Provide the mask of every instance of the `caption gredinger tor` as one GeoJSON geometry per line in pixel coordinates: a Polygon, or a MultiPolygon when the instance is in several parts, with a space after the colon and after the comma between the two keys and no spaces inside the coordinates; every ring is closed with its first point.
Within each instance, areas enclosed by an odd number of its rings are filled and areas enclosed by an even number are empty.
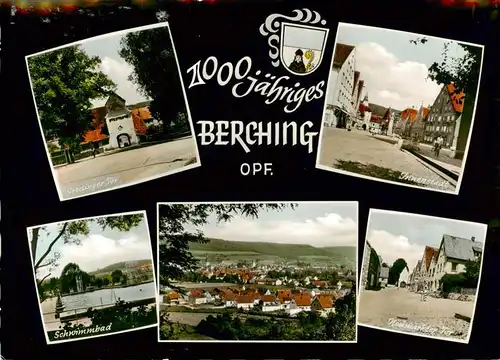
{"type": "MultiPolygon", "coordinates": [[[[266,37],[269,48],[269,56],[273,67],[283,67],[290,74],[279,76],[253,68],[252,57],[246,56],[235,62],[227,62],[220,64],[216,56],[210,56],[204,61],[199,60],[187,70],[190,80],[188,89],[214,81],[221,87],[228,87],[235,98],[242,98],[252,95],[262,95],[264,104],[269,105],[282,103],[284,115],[294,113],[304,104],[323,98],[326,90],[324,79],[315,85],[303,86],[300,80],[304,76],[311,74],[318,68],[322,60],[329,30],[323,27],[311,26],[318,24],[325,25],[326,23],[316,11],[302,9],[293,11],[293,16],[271,14],[259,28],[260,34],[266,37]]],[[[309,154],[313,152],[313,143],[319,132],[310,131],[315,124],[310,120],[299,124],[293,121],[277,122],[269,122],[215,121],[202,120],[196,122],[199,126],[198,136],[201,140],[201,145],[231,146],[239,144],[247,154],[251,151],[251,146],[268,145],[280,146],[285,145],[295,145],[307,146],[309,154]]],[[[264,164],[244,164],[239,169],[243,175],[257,174],[272,175],[272,165],[268,163],[264,164]]]]}

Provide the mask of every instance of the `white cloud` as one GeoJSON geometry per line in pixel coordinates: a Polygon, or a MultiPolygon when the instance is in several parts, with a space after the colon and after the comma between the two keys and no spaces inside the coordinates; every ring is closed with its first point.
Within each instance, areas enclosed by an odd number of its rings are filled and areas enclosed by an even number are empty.
{"type": "Polygon", "coordinates": [[[428,72],[427,66],[423,63],[407,61],[401,61],[394,55],[382,46],[373,42],[359,44],[356,48],[356,70],[360,71],[360,78],[365,81],[365,87],[364,91],[369,93],[369,102],[401,110],[413,106],[418,107],[423,103],[424,107],[432,104],[440,89],[441,86],[427,78],[428,72]]]}
{"type": "Polygon", "coordinates": [[[368,241],[375,251],[382,257],[383,261],[390,265],[399,258],[403,258],[407,263],[410,271],[412,271],[416,264],[422,257],[425,246],[422,245],[412,244],[408,238],[401,235],[397,236],[383,230],[370,230],[367,238],[368,241]]]}
{"type": "MultiPolygon", "coordinates": [[[[78,264],[82,270],[89,272],[117,262],[138,260],[151,258],[151,246],[149,241],[142,241],[134,235],[116,240],[108,238],[99,234],[93,234],[82,241],[81,245],[69,244],[62,245],[58,251],[61,255],[57,269],[53,271],[51,276],[59,276],[65,265],[71,262],[78,264]]],[[[40,269],[39,278],[44,276],[48,273],[40,269]]]]}
{"type": "Polygon", "coordinates": [[[349,218],[344,218],[337,214],[333,213],[329,213],[322,217],[300,221],[282,220],[262,222],[242,217],[235,217],[232,221],[204,229],[205,236],[227,240],[282,243],[303,244],[308,244],[319,247],[328,246],[357,246],[357,225],[355,221],[349,218]]]}
{"type": "Polygon", "coordinates": [[[128,104],[134,104],[145,100],[145,97],[141,95],[137,86],[132,82],[128,80],[128,78],[133,70],[132,66],[122,60],[121,61],[108,57],[103,57],[101,61],[100,70],[110,78],[117,86],[117,94],[124,98],[128,104]]]}

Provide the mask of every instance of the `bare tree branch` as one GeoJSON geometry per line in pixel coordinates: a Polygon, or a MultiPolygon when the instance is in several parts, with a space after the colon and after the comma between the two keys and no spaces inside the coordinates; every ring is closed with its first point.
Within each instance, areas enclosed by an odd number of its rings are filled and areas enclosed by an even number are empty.
{"type": "Polygon", "coordinates": [[[56,242],[60,239],[66,230],[68,223],[64,223],[64,224],[58,235],[55,238],[50,244],[47,250],[46,251],[36,263],[34,267],[35,268],[35,272],[39,267],[40,269],[40,265],[42,262],[48,255],[51,251],[56,242]]]}
{"type": "Polygon", "coordinates": [[[38,285],[41,285],[44,280],[48,278],[51,274],[50,272],[49,274],[48,274],[42,278],[42,279],[37,282],[38,285]]]}

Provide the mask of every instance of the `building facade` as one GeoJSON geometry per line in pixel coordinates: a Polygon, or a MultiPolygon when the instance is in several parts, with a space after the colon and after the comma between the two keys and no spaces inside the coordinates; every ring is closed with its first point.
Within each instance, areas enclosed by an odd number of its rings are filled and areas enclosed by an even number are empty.
{"type": "Polygon", "coordinates": [[[360,288],[366,288],[367,282],[368,269],[370,264],[371,247],[370,242],[366,241],[363,254],[362,265],[360,283],[360,288]]]}
{"type": "Polygon", "coordinates": [[[483,249],[483,243],[476,241],[474,237],[470,238],[463,238],[445,234],[442,238],[440,246],[433,260],[432,266],[430,270],[430,274],[432,278],[431,289],[435,291],[440,289],[440,281],[443,276],[447,274],[458,274],[466,271],[466,264],[470,261],[480,261],[483,249]]]}
{"type": "Polygon", "coordinates": [[[455,94],[455,88],[452,83],[449,85],[444,85],[435,100],[430,109],[429,114],[425,123],[424,136],[423,140],[427,143],[433,143],[435,139],[441,136],[444,140],[443,147],[452,149],[452,150],[456,149],[458,139],[461,117],[463,106],[464,94],[455,94]]]}
{"type": "Polygon", "coordinates": [[[381,264],[380,259],[377,253],[371,246],[368,241],[366,241],[364,250],[363,259],[363,267],[361,277],[361,287],[366,289],[370,289],[379,286],[379,281],[381,268],[381,264]]]}
{"type": "Polygon", "coordinates": [[[328,90],[326,97],[326,108],[324,120],[325,125],[333,127],[346,128],[348,123],[354,121],[354,109],[355,77],[355,50],[354,46],[338,43],[335,45],[335,51],[333,65],[331,71],[328,90]]]}
{"type": "Polygon", "coordinates": [[[415,117],[414,121],[410,123],[409,132],[409,137],[413,140],[420,142],[424,142],[425,134],[424,136],[425,122],[429,112],[429,108],[425,107],[421,105],[415,117]]]}

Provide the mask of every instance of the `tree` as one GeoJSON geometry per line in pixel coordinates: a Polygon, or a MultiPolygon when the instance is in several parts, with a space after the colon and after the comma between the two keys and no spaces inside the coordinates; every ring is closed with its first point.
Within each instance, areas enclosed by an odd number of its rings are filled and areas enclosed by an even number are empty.
{"type": "Polygon", "coordinates": [[[62,294],[68,293],[72,290],[76,291],[77,289],[76,280],[76,276],[79,274],[82,278],[82,283],[84,276],[85,272],[81,270],[78,264],[73,263],[69,263],[62,269],[61,275],[59,279],[60,283],[60,290],[62,294]]]}
{"type": "Polygon", "coordinates": [[[174,127],[188,127],[185,102],[181,86],[181,81],[171,38],[167,26],[128,34],[121,41],[120,56],[134,68],[129,79],[138,85],[143,94],[152,99],[150,110],[153,117],[162,121],[164,132],[168,132],[174,127]]]}
{"type": "Polygon", "coordinates": [[[465,265],[466,269],[464,275],[466,279],[466,286],[470,288],[477,288],[480,273],[481,261],[482,260],[478,259],[473,261],[468,261],[465,265]]]}
{"type": "Polygon", "coordinates": [[[170,204],[159,206],[159,280],[161,285],[183,291],[173,285],[171,281],[181,279],[185,274],[196,270],[198,266],[198,260],[191,254],[189,247],[191,243],[205,243],[209,241],[199,228],[208,223],[209,218],[212,214],[217,222],[229,222],[236,214],[256,219],[261,211],[279,211],[288,207],[295,208],[296,204],[204,204],[192,205],[170,204]],[[198,230],[188,230],[188,226],[196,228],[198,230]]]}
{"type": "MultiPolygon", "coordinates": [[[[456,57],[450,54],[450,47],[451,41],[445,43],[442,54],[443,56],[441,63],[435,62],[428,68],[428,78],[434,81],[441,85],[447,85],[452,83],[455,89],[453,99],[456,103],[463,106],[460,128],[465,130],[463,134],[458,138],[457,148],[465,148],[466,143],[471,125],[474,107],[474,104],[479,82],[482,59],[482,48],[477,46],[456,42],[464,52],[463,57],[456,57]]],[[[425,37],[409,40],[413,45],[423,45],[429,40],[425,37]]]]}
{"type": "Polygon", "coordinates": [[[396,259],[393,264],[390,268],[389,271],[389,276],[388,283],[392,284],[396,284],[398,281],[401,273],[406,267],[407,269],[407,264],[405,260],[401,258],[396,259]]]}
{"type": "Polygon", "coordinates": [[[89,130],[92,125],[91,100],[104,97],[117,87],[105,74],[98,70],[101,61],[98,56],[90,56],[78,46],[70,46],[61,49],[52,51],[29,58],[28,63],[33,90],[40,119],[46,140],[58,139],[60,146],[69,150],[68,158],[69,162],[74,162],[73,153],[79,145],[85,132],[89,130]]]}
{"type": "Polygon", "coordinates": [[[327,323],[327,332],[329,327],[331,327],[331,331],[333,335],[332,339],[350,341],[355,340],[356,332],[356,285],[353,281],[350,292],[342,298],[335,301],[335,313],[327,323]]]}
{"type": "Polygon", "coordinates": [[[117,283],[121,281],[123,276],[123,272],[121,270],[117,269],[115,269],[111,274],[113,284],[117,283]]]}
{"type": "Polygon", "coordinates": [[[33,266],[36,274],[43,268],[49,268],[48,273],[42,278],[37,280],[37,284],[41,284],[46,279],[50,277],[51,273],[58,265],[58,261],[61,255],[57,252],[53,251],[54,246],[61,241],[66,244],[71,244],[80,245],[82,241],[82,237],[89,235],[90,225],[95,224],[103,230],[108,229],[113,229],[124,232],[129,231],[133,228],[137,227],[144,219],[143,214],[134,214],[130,215],[111,216],[98,218],[73,221],[58,224],[55,233],[56,235],[51,238],[48,246],[44,253],[39,256],[38,249],[41,234],[48,238],[52,235],[48,230],[46,225],[44,226],[31,229],[30,244],[33,266]]]}

